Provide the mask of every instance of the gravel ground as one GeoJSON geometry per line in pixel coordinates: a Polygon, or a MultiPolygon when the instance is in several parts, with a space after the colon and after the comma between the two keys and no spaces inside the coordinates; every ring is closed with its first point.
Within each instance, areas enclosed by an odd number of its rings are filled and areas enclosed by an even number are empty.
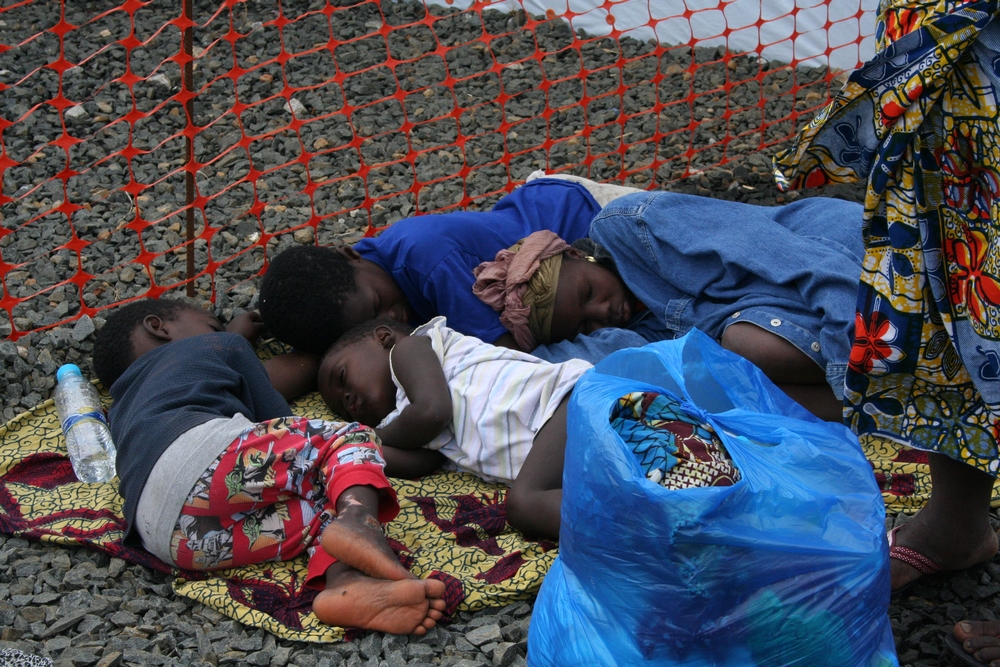
{"type": "MultiPolygon", "coordinates": [[[[240,38],[224,40],[231,18],[225,11],[195,30],[196,84],[202,91],[194,116],[205,128],[195,140],[198,191],[208,199],[205,215],[218,232],[195,243],[196,266],[218,263],[214,277],[196,281],[199,301],[215,295],[215,307],[224,320],[251,306],[263,257],[259,233],[276,234],[269,251],[291,244],[354,238],[366,228],[463,202],[475,210],[492,206],[509,179],[522,180],[534,169],[578,163],[590,152],[610,154],[570,173],[611,180],[625,169],[624,183],[770,205],[817,194],[859,200],[861,188],[844,186],[778,195],[769,176],[769,151],[758,148],[791,132],[790,120],[761,129],[760,124],[818,104],[826,96],[825,70],[786,70],[745,56],[723,63],[719,49],[669,50],[658,65],[667,78],[653,85],[658,62],[649,44],[623,39],[620,52],[632,62],[570,79],[581,70],[612,66],[620,50],[615,41],[596,40],[579,51],[561,51],[573,37],[559,22],[541,24],[533,35],[545,57],[517,64],[536,48],[521,16],[491,11],[471,15],[431,9],[441,20],[426,26],[421,3],[336,4],[331,23],[308,10],[325,2],[286,3],[286,18],[300,20],[284,34],[285,68],[262,63],[280,54],[272,4],[253,0],[236,6],[231,21],[240,38]],[[250,138],[284,127],[295,117],[304,121],[299,137],[287,130],[233,149],[241,137],[232,111],[235,90],[244,102],[263,103],[240,111],[239,121],[250,138]],[[716,90],[727,79],[741,82],[730,90],[730,136],[725,167],[707,168],[722,158],[726,97],[716,90]],[[654,173],[652,160],[676,158],[691,144],[698,149],[689,166],[696,174],[680,182],[686,165],[667,161],[654,173]],[[654,114],[640,114],[657,103],[682,99],[688,88],[705,95],[654,114]],[[416,150],[413,170],[381,162],[416,150]],[[586,117],[592,126],[612,121],[622,112],[641,115],[582,134],[586,117]],[[301,227],[312,216],[306,174],[313,183],[317,230],[301,227]],[[282,85],[313,88],[268,101],[282,85]],[[332,38],[350,41],[331,50],[307,51],[332,38]],[[372,165],[365,178],[334,180],[359,168],[372,165]],[[254,184],[229,185],[252,169],[258,173],[254,184]],[[671,134],[658,143],[639,143],[657,129],[671,134]],[[234,79],[222,76],[234,61],[247,72],[234,79]],[[552,114],[547,127],[539,115],[546,107],[543,73],[552,114]],[[509,164],[491,164],[505,148],[516,155],[509,164]],[[369,213],[357,210],[367,196],[379,199],[369,213]],[[354,134],[340,108],[353,106],[354,134]],[[620,77],[629,87],[622,97],[613,94],[620,77]],[[503,117],[516,124],[504,134],[497,130],[503,117]],[[460,79],[450,91],[443,83],[448,75],[460,79]],[[338,81],[323,83],[337,66],[338,81]],[[407,61],[390,70],[387,59],[407,61]],[[706,65],[688,73],[691,61],[706,65]],[[299,163],[303,148],[314,154],[299,163]],[[454,48],[440,56],[438,44],[454,48]]],[[[70,147],[66,192],[57,176],[67,167],[65,152],[47,143],[63,132],[52,106],[38,105],[60,89],[57,71],[41,66],[58,58],[59,40],[52,32],[0,54],[0,82],[13,86],[0,97],[6,155],[20,163],[4,171],[0,224],[12,232],[0,238],[3,262],[20,267],[5,274],[6,292],[25,301],[14,308],[13,326],[27,332],[79,314],[80,302],[98,308],[146,291],[152,274],[159,285],[173,286],[185,276],[184,255],[170,249],[183,242],[183,142],[172,135],[184,126],[180,105],[167,99],[179,90],[180,70],[170,57],[180,39],[175,25],[156,32],[178,4],[156,0],[135,11],[135,36],[149,43],[130,52],[131,72],[148,79],[135,84],[136,108],[152,114],[134,124],[132,146],[149,151],[128,161],[119,153],[129,141],[128,123],[113,123],[132,110],[132,96],[115,78],[124,74],[124,49],[114,41],[129,36],[129,16],[119,11],[93,19],[118,3],[90,2],[66,7],[66,21],[82,27],[65,35],[65,59],[86,64],[63,73],[66,131],[79,142],[70,147]],[[70,250],[54,250],[72,238],[63,214],[37,215],[66,199],[82,207],[71,212],[76,235],[85,242],[80,263],[92,279],[48,289],[75,274],[78,262],[70,250]],[[131,181],[152,186],[135,196],[120,189],[131,181]],[[138,217],[158,224],[129,226],[138,217]]],[[[168,577],[83,549],[65,549],[0,536],[0,649],[12,648],[74,666],[130,664],[315,666],[524,665],[530,603],[458,617],[419,640],[371,633],[351,643],[332,646],[284,642],[172,593],[168,577]]],[[[1000,560],[970,571],[922,583],[890,609],[901,665],[937,665],[944,634],[959,617],[994,618],[1000,587],[1000,560]]],[[[0,407],[4,421],[50,396],[57,366],[72,361],[89,373],[93,333],[103,322],[100,314],[0,343],[0,407]]],[[[45,0],[0,13],[0,42],[15,45],[59,21],[59,3],[45,0]]],[[[199,0],[195,16],[211,16],[214,10],[199,0]]],[[[10,335],[12,322],[0,315],[0,335],[10,335]]]]}

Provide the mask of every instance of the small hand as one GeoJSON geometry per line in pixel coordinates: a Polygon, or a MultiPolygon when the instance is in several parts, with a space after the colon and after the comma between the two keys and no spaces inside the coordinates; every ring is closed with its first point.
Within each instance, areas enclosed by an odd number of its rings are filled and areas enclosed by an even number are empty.
{"type": "Polygon", "coordinates": [[[340,243],[329,247],[331,250],[345,259],[349,260],[357,260],[361,258],[360,254],[352,246],[347,244],[340,243]]]}
{"type": "Polygon", "coordinates": [[[226,331],[230,333],[234,333],[244,337],[254,346],[266,330],[258,312],[246,312],[235,317],[227,324],[226,331]]]}

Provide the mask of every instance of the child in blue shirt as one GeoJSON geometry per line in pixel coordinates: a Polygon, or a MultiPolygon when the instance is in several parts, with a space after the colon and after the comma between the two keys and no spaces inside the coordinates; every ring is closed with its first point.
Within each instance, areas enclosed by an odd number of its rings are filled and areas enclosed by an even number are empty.
{"type": "MultiPolygon", "coordinates": [[[[506,347],[517,347],[497,316],[471,293],[473,267],[494,257],[499,250],[536,231],[549,228],[570,241],[586,236],[591,220],[601,210],[593,196],[580,183],[548,178],[528,182],[500,200],[490,212],[461,211],[402,220],[388,227],[377,237],[361,239],[354,247],[297,246],[284,251],[272,259],[260,287],[259,310],[270,334],[302,351],[321,354],[348,329],[377,317],[387,317],[415,326],[438,316],[445,316],[455,331],[506,347]]],[[[631,332],[614,330],[572,349],[548,353],[543,349],[528,351],[551,362],[577,358],[594,361],[617,349],[642,344],[646,341],[631,332]]]]}

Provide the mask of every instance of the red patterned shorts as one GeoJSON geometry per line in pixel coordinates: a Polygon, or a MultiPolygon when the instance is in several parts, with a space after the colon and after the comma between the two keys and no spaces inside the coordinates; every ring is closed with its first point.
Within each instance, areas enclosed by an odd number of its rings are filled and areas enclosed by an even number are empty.
{"type": "Polygon", "coordinates": [[[306,549],[310,555],[308,584],[322,589],[325,571],[334,561],[315,541],[336,514],[336,501],[346,488],[362,484],[382,490],[378,521],[388,522],[399,512],[396,497],[385,476],[380,444],[372,429],[355,423],[332,422],[287,416],[256,424],[237,437],[197,481],[185,502],[171,538],[171,556],[178,567],[195,570],[215,570],[265,562],[291,559],[306,549]]]}

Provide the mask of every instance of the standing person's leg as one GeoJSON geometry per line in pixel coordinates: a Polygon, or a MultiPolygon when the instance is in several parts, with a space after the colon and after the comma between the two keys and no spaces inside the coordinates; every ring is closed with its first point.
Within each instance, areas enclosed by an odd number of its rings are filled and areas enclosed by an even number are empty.
{"type": "Polygon", "coordinates": [[[539,537],[557,540],[559,535],[562,488],[562,477],[567,435],[567,407],[571,394],[563,398],[558,407],[534,437],[532,447],[506,497],[508,523],[528,537],[539,537]]]}
{"type": "MultiPolygon", "coordinates": [[[[927,505],[918,512],[913,519],[895,532],[893,538],[894,546],[912,550],[931,560],[943,570],[960,570],[990,560],[998,551],[998,539],[989,521],[990,501],[995,478],[968,465],[944,455],[930,453],[928,457],[932,476],[932,493],[927,505]]],[[[890,559],[892,589],[897,590],[922,576],[920,570],[897,557],[890,559]]]]}
{"type": "Polygon", "coordinates": [[[314,611],[324,623],[399,633],[424,633],[442,616],[444,583],[434,580],[417,580],[399,563],[382,534],[379,520],[389,521],[399,509],[384,473],[378,444],[372,430],[356,425],[292,417],[275,419],[247,430],[222,453],[192,490],[182,510],[171,543],[171,555],[179,568],[211,570],[292,558],[306,550],[310,556],[306,586],[322,590],[314,602],[314,611]],[[360,545],[352,553],[366,552],[366,559],[356,558],[354,564],[364,563],[367,570],[379,573],[374,577],[338,561],[318,545],[318,537],[336,516],[343,534],[352,535],[360,545]]]}

